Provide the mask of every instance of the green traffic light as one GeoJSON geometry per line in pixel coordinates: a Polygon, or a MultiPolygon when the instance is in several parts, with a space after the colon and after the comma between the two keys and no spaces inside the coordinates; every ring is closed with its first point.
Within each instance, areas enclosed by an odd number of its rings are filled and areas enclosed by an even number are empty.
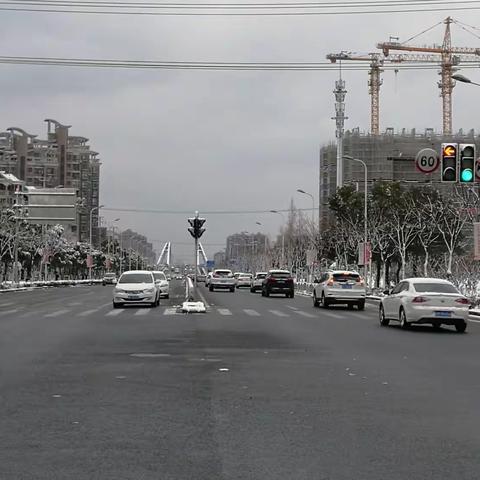
{"type": "Polygon", "coordinates": [[[461,181],[464,182],[471,182],[473,179],[473,171],[470,169],[464,169],[461,173],[461,181]]]}

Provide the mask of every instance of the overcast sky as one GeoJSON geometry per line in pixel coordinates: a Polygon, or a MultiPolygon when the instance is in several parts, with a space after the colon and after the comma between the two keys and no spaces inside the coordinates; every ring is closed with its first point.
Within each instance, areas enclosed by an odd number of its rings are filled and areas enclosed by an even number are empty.
{"type": "MultiPolygon", "coordinates": [[[[185,210],[263,210],[288,208],[291,197],[299,208],[311,207],[311,199],[294,192],[298,187],[314,194],[318,203],[318,146],[335,139],[333,88],[337,72],[263,72],[139,71],[33,66],[0,66],[2,130],[15,125],[44,138],[46,131],[45,117],[72,125],[71,134],[87,136],[101,157],[101,200],[107,207],[185,210]]],[[[1,55],[13,55],[179,61],[284,62],[325,61],[325,54],[343,51],[372,52],[376,43],[395,35],[405,40],[448,16],[446,12],[435,13],[292,17],[142,17],[2,12],[1,55]]],[[[386,71],[381,92],[381,128],[441,128],[441,107],[437,71],[401,71],[396,75],[386,71]]],[[[204,240],[209,256],[221,248],[227,235],[238,231],[262,231],[274,236],[280,226],[280,217],[272,214],[253,215],[208,215],[204,240]]],[[[160,241],[189,242],[185,215],[132,214],[103,211],[108,221],[121,216],[121,226],[146,234],[161,249],[160,241]]],[[[347,128],[369,129],[369,101],[366,71],[343,73],[347,84],[347,128]]],[[[480,93],[473,85],[458,84],[454,93],[454,128],[478,129],[478,100],[480,93]]],[[[452,45],[480,47],[480,40],[452,25],[452,45]]],[[[453,12],[452,17],[480,28],[480,12],[453,12]]],[[[443,30],[440,26],[418,39],[419,44],[442,43],[443,30]]],[[[185,258],[191,249],[188,245],[173,245],[174,254],[185,258]]],[[[467,70],[462,72],[480,83],[480,70],[467,70]]]]}

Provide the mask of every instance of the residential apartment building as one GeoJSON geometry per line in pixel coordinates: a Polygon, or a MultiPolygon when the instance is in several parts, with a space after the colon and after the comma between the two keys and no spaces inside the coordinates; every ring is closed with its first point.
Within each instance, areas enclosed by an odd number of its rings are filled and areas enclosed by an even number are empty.
{"type": "MultiPolygon", "coordinates": [[[[79,199],[78,217],[74,230],[78,241],[88,242],[90,235],[90,211],[99,205],[99,192],[100,162],[98,158],[98,153],[90,149],[87,138],[78,136],[72,136],[68,133],[71,126],[65,125],[52,119],[47,119],[47,139],[42,140],[20,128],[16,127],[9,128],[4,132],[0,133],[0,171],[13,174],[27,185],[39,188],[52,188],[56,187],[73,188],[77,190],[79,199]]],[[[92,215],[92,239],[94,244],[98,245],[99,238],[98,225],[98,209],[92,215]]]]}
{"type": "Polygon", "coordinates": [[[24,182],[20,180],[12,174],[4,171],[0,170],[0,208],[5,208],[12,207],[16,202],[17,196],[15,192],[19,190],[24,190],[24,182]]]}

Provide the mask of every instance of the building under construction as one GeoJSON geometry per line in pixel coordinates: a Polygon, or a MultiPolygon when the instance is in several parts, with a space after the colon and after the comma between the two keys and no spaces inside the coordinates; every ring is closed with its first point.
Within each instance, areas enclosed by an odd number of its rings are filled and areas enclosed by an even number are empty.
{"type": "MultiPolygon", "coordinates": [[[[423,173],[416,169],[415,162],[416,155],[422,148],[431,148],[440,152],[442,142],[469,143],[475,143],[477,148],[480,149],[480,137],[472,130],[465,132],[461,130],[452,135],[446,136],[439,134],[428,128],[421,132],[404,129],[400,132],[394,132],[393,128],[388,128],[382,135],[376,135],[361,133],[359,129],[346,130],[343,140],[343,154],[362,160],[366,163],[368,172],[368,189],[376,181],[400,181],[415,185],[429,183],[436,184],[442,188],[453,188],[451,184],[440,184],[440,168],[430,174],[423,173]]],[[[337,187],[337,145],[334,141],[320,149],[319,206],[320,224],[323,230],[328,224],[331,218],[328,203],[329,198],[334,195],[337,187]]],[[[359,162],[345,159],[343,163],[343,185],[355,185],[359,191],[364,192],[364,168],[359,162]]]]}

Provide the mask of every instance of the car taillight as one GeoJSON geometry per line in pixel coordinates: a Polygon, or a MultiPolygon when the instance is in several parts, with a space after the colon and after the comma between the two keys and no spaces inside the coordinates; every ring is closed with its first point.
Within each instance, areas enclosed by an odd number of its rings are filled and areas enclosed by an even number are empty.
{"type": "Polygon", "coordinates": [[[270,282],[276,282],[276,279],[273,277],[271,277],[267,280],[270,282]]]}
{"type": "Polygon", "coordinates": [[[418,296],[420,297],[415,297],[412,299],[412,303],[423,303],[428,301],[428,299],[424,297],[418,296]]]}
{"type": "Polygon", "coordinates": [[[459,303],[465,305],[470,304],[470,301],[468,299],[464,298],[459,298],[454,301],[457,303],[459,303]]]}
{"type": "Polygon", "coordinates": [[[213,278],[219,278],[219,275],[215,274],[214,273],[213,278]]]}
{"type": "Polygon", "coordinates": [[[329,280],[327,283],[327,286],[332,286],[334,285],[334,281],[333,280],[329,280]]]}
{"type": "Polygon", "coordinates": [[[360,286],[364,286],[364,281],[362,277],[358,277],[356,281],[356,284],[357,282],[360,286]]]}

